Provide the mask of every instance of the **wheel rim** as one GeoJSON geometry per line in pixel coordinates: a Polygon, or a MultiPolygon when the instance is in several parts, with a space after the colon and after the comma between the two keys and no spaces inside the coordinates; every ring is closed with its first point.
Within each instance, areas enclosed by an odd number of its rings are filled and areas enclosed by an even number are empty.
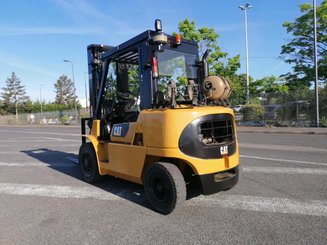
{"type": "Polygon", "coordinates": [[[162,179],[157,176],[156,176],[152,178],[151,185],[153,193],[156,199],[160,201],[164,201],[167,197],[167,191],[168,191],[166,186],[162,179]]]}
{"type": "Polygon", "coordinates": [[[83,157],[82,166],[85,176],[87,177],[91,176],[92,173],[92,169],[91,158],[89,154],[84,154],[83,157]]]}

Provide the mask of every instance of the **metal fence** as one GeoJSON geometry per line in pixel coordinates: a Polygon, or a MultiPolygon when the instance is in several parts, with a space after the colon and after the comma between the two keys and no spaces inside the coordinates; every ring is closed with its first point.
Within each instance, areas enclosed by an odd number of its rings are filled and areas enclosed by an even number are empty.
{"type": "Polygon", "coordinates": [[[15,115],[0,115],[0,125],[80,125],[80,119],[84,117],[88,117],[89,113],[88,109],[82,109],[78,111],[76,120],[76,115],[75,110],[62,111],[31,113],[27,113],[15,115]]]}
{"type": "MultiPolygon", "coordinates": [[[[293,126],[302,127],[315,126],[315,103],[313,91],[309,90],[307,91],[298,91],[286,93],[266,93],[262,95],[256,95],[252,94],[250,100],[250,104],[254,104],[262,109],[255,112],[256,113],[260,113],[253,118],[257,118],[254,120],[245,120],[247,117],[242,110],[245,105],[239,105],[231,101],[231,107],[234,108],[236,121],[238,125],[249,126],[293,126]]],[[[78,111],[77,121],[75,118],[75,110],[24,114],[12,115],[0,116],[0,125],[67,125],[75,125],[80,124],[80,118],[84,118],[89,116],[89,112],[88,109],[82,109],[78,111]]],[[[326,93],[320,95],[319,100],[320,125],[323,127],[327,127],[327,98],[326,93]]]]}
{"type": "MultiPolygon", "coordinates": [[[[263,95],[252,95],[250,99],[250,104],[255,104],[261,107],[262,110],[258,116],[258,119],[254,121],[250,121],[244,120],[244,105],[232,105],[232,108],[234,108],[236,120],[238,125],[251,126],[291,126],[304,127],[315,126],[315,102],[313,93],[310,91],[297,91],[290,93],[267,93],[263,95]]],[[[326,96],[321,96],[319,99],[319,111],[321,123],[321,126],[327,127],[327,100],[326,96]]]]}

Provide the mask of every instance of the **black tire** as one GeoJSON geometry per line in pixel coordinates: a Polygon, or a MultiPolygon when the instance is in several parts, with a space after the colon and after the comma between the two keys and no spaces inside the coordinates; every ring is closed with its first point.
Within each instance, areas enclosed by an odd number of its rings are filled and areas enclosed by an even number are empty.
{"type": "Polygon", "coordinates": [[[100,174],[99,173],[97,160],[94,149],[91,143],[85,143],[80,147],[79,154],[79,159],[80,167],[82,178],[85,182],[90,183],[96,182],[100,180],[101,178],[100,174]]]}
{"type": "Polygon", "coordinates": [[[149,165],[145,171],[143,181],[146,199],[150,202],[155,211],[163,214],[167,214],[171,213],[175,209],[180,207],[184,204],[186,197],[186,187],[184,179],[179,169],[175,165],[168,163],[158,162],[149,165]]]}

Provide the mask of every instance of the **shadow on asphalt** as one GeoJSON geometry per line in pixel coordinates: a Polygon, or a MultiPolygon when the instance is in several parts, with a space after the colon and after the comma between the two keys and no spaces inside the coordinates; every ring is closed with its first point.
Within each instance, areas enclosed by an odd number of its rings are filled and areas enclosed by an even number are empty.
{"type": "MultiPolygon", "coordinates": [[[[30,150],[25,150],[21,151],[21,152],[42,162],[48,165],[52,169],[82,181],[79,167],[78,163],[72,161],[72,159],[78,159],[78,156],[76,154],[53,150],[45,148],[40,148],[36,149],[30,150]]],[[[146,208],[153,210],[145,198],[144,190],[142,185],[137,184],[117,178],[110,176],[103,176],[100,182],[90,184],[110,193],[117,196],[146,208]]],[[[199,187],[196,183],[187,184],[187,200],[201,195],[201,191],[199,187]]]]}

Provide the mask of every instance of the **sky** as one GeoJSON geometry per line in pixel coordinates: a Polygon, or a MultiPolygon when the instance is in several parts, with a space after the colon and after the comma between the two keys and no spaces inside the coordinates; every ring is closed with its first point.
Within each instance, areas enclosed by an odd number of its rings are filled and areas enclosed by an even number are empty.
{"type": "MultiPolygon", "coordinates": [[[[246,1],[234,0],[169,0],[163,1],[131,0],[36,0],[31,1],[21,0],[0,0],[0,88],[4,88],[6,80],[14,71],[25,87],[27,94],[35,101],[40,99],[40,88],[43,101],[55,101],[54,83],[63,73],[72,79],[72,68],[71,63],[62,62],[64,58],[73,62],[77,95],[80,100],[85,99],[85,80],[87,76],[87,62],[86,47],[90,44],[104,44],[115,46],[148,29],[154,29],[154,20],[158,18],[162,20],[164,33],[178,32],[178,23],[186,18],[195,21],[198,28],[203,27],[214,28],[219,35],[218,44],[230,56],[241,55],[241,67],[237,73],[245,73],[245,41],[244,12],[237,7],[248,3],[253,6],[248,11],[249,74],[256,79],[272,75],[282,75],[292,69],[279,58],[282,45],[287,43],[290,38],[282,24],[286,21],[292,21],[301,14],[298,5],[304,3],[312,3],[312,0],[250,0],[246,1]]],[[[317,0],[318,5],[323,1],[317,0]]]]}

